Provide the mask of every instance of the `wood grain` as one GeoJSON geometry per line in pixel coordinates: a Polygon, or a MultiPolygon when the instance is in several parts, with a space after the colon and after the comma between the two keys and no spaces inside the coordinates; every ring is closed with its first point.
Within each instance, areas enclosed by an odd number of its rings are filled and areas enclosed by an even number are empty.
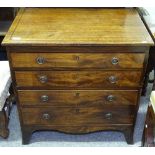
{"type": "Polygon", "coordinates": [[[153,45],[153,41],[140,18],[138,13],[136,9],[130,8],[129,9],[119,8],[115,9],[111,8],[105,9],[107,8],[25,8],[20,11],[8,33],[3,42],[3,45],[23,45],[27,44],[28,45],[47,46],[58,45],[56,46],[63,45],[103,45],[107,46],[122,45],[120,46],[129,45],[153,45]]]}
{"type": "Polygon", "coordinates": [[[143,79],[147,64],[150,46],[154,44],[138,13],[134,8],[66,8],[26,8],[21,9],[5,38],[3,44],[7,49],[11,70],[12,79],[17,98],[17,102],[22,133],[23,144],[28,144],[31,135],[33,131],[42,130],[54,130],[69,133],[80,134],[103,130],[115,130],[124,132],[125,138],[129,144],[133,144],[133,134],[138,107],[139,100],[143,79]],[[112,64],[112,58],[118,58],[118,64],[112,64]],[[106,100],[110,95],[113,95],[113,101],[106,100]],[[44,58],[39,60],[40,64],[36,61],[38,57],[44,58]]]}
{"type": "MultiPolygon", "coordinates": [[[[120,131],[125,133],[125,131],[133,129],[133,125],[131,124],[127,124],[127,123],[125,124],[110,124],[102,126],[98,125],[98,127],[95,123],[95,125],[85,125],[87,124],[80,126],[70,126],[72,125],[66,126],[58,126],[42,125],[23,125],[22,133],[24,133],[23,136],[23,143],[27,145],[30,139],[31,134],[36,131],[40,130],[41,131],[57,131],[65,133],[78,135],[83,134],[93,133],[94,132],[110,130],[115,131],[120,131]]],[[[126,137],[124,138],[129,139],[131,139],[132,137],[132,135],[130,135],[130,138],[129,137],[126,133],[125,135],[126,137]]],[[[132,131],[131,133],[133,133],[132,131]]]]}
{"type": "Polygon", "coordinates": [[[35,90],[36,91],[28,90],[19,90],[18,92],[18,96],[20,103],[21,106],[44,106],[42,107],[49,106],[63,106],[61,107],[74,106],[86,107],[95,106],[103,106],[108,104],[109,105],[136,105],[137,103],[138,96],[139,92],[135,90],[95,90],[97,91],[91,90],[50,90],[52,91],[46,90],[41,90],[43,91],[35,90]],[[48,98],[48,100],[42,100],[42,96],[47,96],[48,98]],[[113,97],[113,99],[109,101],[108,98],[108,97],[112,95],[113,97]]]}
{"type": "Polygon", "coordinates": [[[76,125],[78,126],[91,124],[89,125],[99,125],[101,126],[107,124],[124,124],[129,123],[127,124],[133,123],[134,111],[134,106],[130,106],[122,107],[121,106],[117,107],[106,106],[105,108],[92,107],[82,108],[75,107],[71,108],[72,107],[62,108],[58,107],[48,108],[50,107],[44,108],[36,108],[38,107],[32,108],[22,108],[23,121],[25,125],[51,125],[61,125],[65,126],[70,125],[76,125]],[[112,115],[109,119],[106,115],[109,113],[113,114],[112,115]],[[45,114],[48,115],[48,118],[44,117],[45,114]]]}
{"type": "Polygon", "coordinates": [[[18,45],[11,46],[7,46],[7,51],[15,53],[73,53],[95,53],[125,53],[123,54],[130,53],[142,53],[149,52],[150,47],[148,46],[143,45],[135,46],[136,45],[121,46],[117,45],[113,46],[102,46],[97,45],[91,46],[81,46],[83,45],[77,46],[67,46],[69,45],[63,46],[55,46],[57,45],[49,46],[27,46],[25,45],[21,46],[17,44],[18,45]]]}
{"type": "Polygon", "coordinates": [[[12,65],[17,68],[25,67],[32,68],[32,67],[41,69],[50,68],[69,68],[73,69],[78,68],[89,68],[114,69],[134,69],[134,68],[138,69],[143,68],[143,66],[145,55],[144,53],[128,53],[124,54],[120,53],[96,53],[98,54],[92,53],[65,53],[38,53],[11,53],[12,65]],[[115,59],[119,60],[117,64],[112,64],[112,60],[114,60],[115,59]],[[43,64],[38,64],[37,60],[41,60],[39,59],[43,60],[43,64]]]}
{"type": "Polygon", "coordinates": [[[140,86],[141,80],[141,71],[108,71],[104,72],[100,71],[51,71],[53,72],[47,71],[20,71],[16,71],[15,74],[17,87],[36,87],[52,89],[57,88],[63,89],[66,88],[72,88],[76,89],[81,88],[89,89],[96,88],[100,89],[109,88],[128,87],[136,87],[140,86]],[[116,83],[112,83],[109,81],[109,77],[110,77],[113,76],[116,78],[116,83]],[[39,81],[41,77],[45,77],[47,78],[47,82],[43,83],[39,81]]]}

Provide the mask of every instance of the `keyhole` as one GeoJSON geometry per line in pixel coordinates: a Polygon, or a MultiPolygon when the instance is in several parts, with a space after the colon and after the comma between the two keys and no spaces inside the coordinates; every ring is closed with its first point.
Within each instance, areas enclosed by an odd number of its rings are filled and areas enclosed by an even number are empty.
{"type": "Polygon", "coordinates": [[[79,61],[80,59],[80,57],[79,56],[75,56],[75,60],[79,61]]]}
{"type": "Polygon", "coordinates": [[[79,91],[78,93],[77,91],[75,94],[75,97],[79,97],[80,95],[79,91]]]}
{"type": "Polygon", "coordinates": [[[75,110],[76,113],[79,113],[79,109],[77,107],[75,110]]]}

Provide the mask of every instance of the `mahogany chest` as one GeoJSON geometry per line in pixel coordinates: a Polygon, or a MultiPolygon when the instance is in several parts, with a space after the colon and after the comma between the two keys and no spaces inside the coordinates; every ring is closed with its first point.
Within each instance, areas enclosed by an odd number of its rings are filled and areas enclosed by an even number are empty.
{"type": "Polygon", "coordinates": [[[153,42],[140,17],[135,9],[126,9],[122,8],[116,9],[94,8],[27,8],[20,10],[9,31],[3,41],[3,45],[7,47],[14,87],[17,99],[22,133],[23,144],[27,144],[33,131],[39,130],[54,130],[67,133],[77,134],[81,134],[104,130],[114,130],[123,132],[128,143],[133,144],[133,134],[144,75],[147,63],[149,49],[153,42]]]}

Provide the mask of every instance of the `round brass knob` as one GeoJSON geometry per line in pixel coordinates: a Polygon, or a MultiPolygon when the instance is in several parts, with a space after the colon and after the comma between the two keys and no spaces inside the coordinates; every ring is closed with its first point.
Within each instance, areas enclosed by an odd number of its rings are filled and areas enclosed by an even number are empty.
{"type": "Polygon", "coordinates": [[[112,113],[106,113],[105,116],[106,119],[110,120],[112,117],[112,113]]]}
{"type": "Polygon", "coordinates": [[[43,119],[45,120],[49,120],[50,119],[50,115],[48,113],[44,113],[42,116],[43,119]]]}
{"type": "Polygon", "coordinates": [[[108,95],[107,97],[107,101],[108,101],[112,102],[115,98],[113,95],[108,95]]]}
{"type": "Polygon", "coordinates": [[[115,76],[110,76],[109,79],[110,83],[116,83],[117,79],[115,76]]]}
{"type": "Polygon", "coordinates": [[[45,62],[45,58],[41,57],[38,57],[36,60],[37,63],[40,64],[44,64],[45,62]]]}
{"type": "Polygon", "coordinates": [[[40,75],[39,79],[41,83],[46,83],[48,80],[47,76],[45,75],[41,76],[40,75]]]}
{"type": "Polygon", "coordinates": [[[111,61],[112,64],[115,65],[119,63],[119,62],[118,58],[114,57],[113,57],[111,61]]]}
{"type": "Polygon", "coordinates": [[[47,102],[49,98],[47,95],[43,95],[42,94],[41,99],[43,102],[47,102]]]}

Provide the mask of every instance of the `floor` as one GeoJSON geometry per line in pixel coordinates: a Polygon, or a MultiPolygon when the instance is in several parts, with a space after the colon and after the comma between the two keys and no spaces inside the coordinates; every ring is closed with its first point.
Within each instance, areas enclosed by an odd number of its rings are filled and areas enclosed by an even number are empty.
{"type": "Polygon", "coordinates": [[[106,131],[88,134],[82,135],[72,135],[61,133],[49,131],[36,132],[32,135],[31,140],[29,145],[22,145],[21,134],[18,116],[17,109],[15,105],[13,107],[11,114],[10,122],[9,126],[10,132],[9,138],[5,140],[1,138],[0,139],[0,146],[3,147],[18,147],[22,146],[37,147],[85,147],[111,147],[109,146],[118,147],[134,147],[141,146],[141,141],[143,130],[144,123],[145,119],[146,109],[147,111],[147,105],[149,101],[149,96],[151,89],[152,85],[149,85],[148,88],[147,94],[145,97],[141,97],[140,101],[140,105],[137,118],[135,130],[134,135],[134,145],[128,145],[125,140],[124,135],[120,132],[114,132],[106,131]]]}

